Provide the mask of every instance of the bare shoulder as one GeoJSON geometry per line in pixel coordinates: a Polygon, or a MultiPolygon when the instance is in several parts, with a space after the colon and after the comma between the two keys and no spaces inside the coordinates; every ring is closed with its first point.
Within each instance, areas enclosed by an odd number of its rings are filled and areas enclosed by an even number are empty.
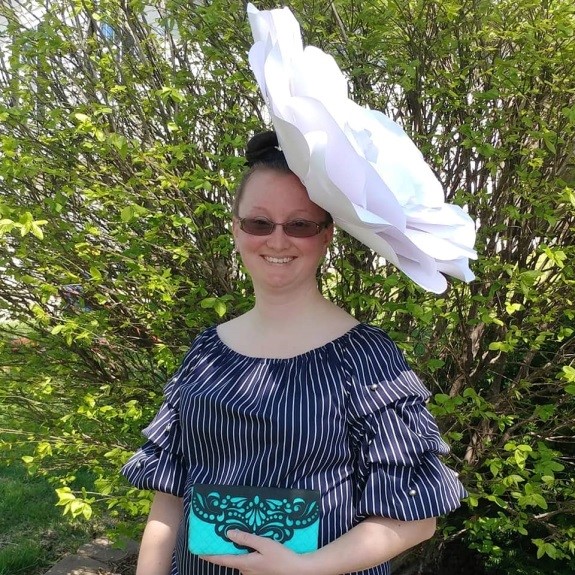
{"type": "Polygon", "coordinates": [[[225,341],[228,340],[235,339],[237,334],[245,333],[248,328],[250,323],[248,318],[246,316],[249,314],[244,314],[222,323],[217,326],[217,332],[220,338],[225,341]]]}
{"type": "Polygon", "coordinates": [[[322,319],[321,324],[327,332],[332,332],[333,338],[334,339],[342,335],[354,327],[359,324],[358,320],[351,315],[346,311],[331,302],[326,300],[325,311],[322,319]]]}

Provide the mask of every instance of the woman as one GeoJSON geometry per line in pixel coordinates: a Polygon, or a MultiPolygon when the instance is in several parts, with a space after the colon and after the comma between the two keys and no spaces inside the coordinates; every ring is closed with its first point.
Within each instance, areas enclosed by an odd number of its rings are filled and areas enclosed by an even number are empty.
{"type": "Polygon", "coordinates": [[[361,323],[320,295],[315,274],[334,233],[330,215],[310,200],[305,188],[288,167],[272,131],[251,139],[247,154],[249,168],[238,189],[234,205],[233,232],[236,246],[253,281],[255,305],[249,312],[200,334],[165,390],[166,400],[145,433],[149,440],[126,465],[123,472],[136,486],[157,491],[141,544],[137,575],[253,575],[336,575],[355,572],[365,575],[389,574],[389,559],[433,535],[437,516],[456,508],[465,493],[455,474],[437,459],[448,450],[424,404],[429,394],[405,362],[397,348],[382,330],[361,323]],[[279,543],[244,532],[227,532],[229,539],[256,551],[245,555],[194,556],[187,549],[190,487],[204,483],[314,489],[321,491],[319,550],[298,555],[279,543]]]}

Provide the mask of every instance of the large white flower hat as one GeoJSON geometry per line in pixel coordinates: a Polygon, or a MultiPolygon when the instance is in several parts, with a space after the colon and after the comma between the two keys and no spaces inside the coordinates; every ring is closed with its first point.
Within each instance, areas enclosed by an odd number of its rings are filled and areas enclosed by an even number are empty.
{"type": "Polygon", "coordinates": [[[333,58],[314,46],[303,47],[299,25],[289,8],[260,11],[250,3],[247,10],[254,41],[249,53],[249,61],[266,103],[280,144],[290,168],[304,183],[312,200],[330,213],[336,224],[392,263],[421,287],[435,293],[442,293],[448,287],[444,273],[468,282],[475,278],[469,267],[469,258],[475,259],[475,224],[461,207],[445,203],[442,186],[416,146],[400,126],[384,114],[358,105],[348,98],[347,81],[333,58]]]}

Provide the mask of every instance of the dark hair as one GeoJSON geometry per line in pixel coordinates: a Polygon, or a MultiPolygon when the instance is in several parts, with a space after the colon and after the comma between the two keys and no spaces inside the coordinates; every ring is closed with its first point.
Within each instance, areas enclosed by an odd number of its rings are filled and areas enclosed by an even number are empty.
{"type": "Polygon", "coordinates": [[[260,165],[288,172],[291,170],[288,165],[283,152],[280,148],[276,132],[272,131],[268,131],[256,134],[248,141],[245,156],[247,166],[251,168],[260,165]]]}
{"type": "Polygon", "coordinates": [[[239,205],[245,188],[249,180],[255,171],[262,169],[268,169],[277,171],[281,173],[292,173],[288,165],[284,155],[279,145],[277,135],[274,131],[268,131],[256,134],[248,141],[245,154],[246,164],[249,167],[243,175],[235,193],[233,205],[233,214],[237,216],[239,205]]]}

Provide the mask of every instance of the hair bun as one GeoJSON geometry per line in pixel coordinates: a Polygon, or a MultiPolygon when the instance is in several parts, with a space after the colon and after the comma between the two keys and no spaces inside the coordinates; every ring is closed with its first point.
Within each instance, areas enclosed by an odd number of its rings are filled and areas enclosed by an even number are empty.
{"type": "Polygon", "coordinates": [[[255,135],[248,141],[245,155],[247,165],[251,167],[257,164],[274,164],[279,161],[286,162],[283,153],[279,147],[277,135],[275,131],[266,131],[255,135]]]}

